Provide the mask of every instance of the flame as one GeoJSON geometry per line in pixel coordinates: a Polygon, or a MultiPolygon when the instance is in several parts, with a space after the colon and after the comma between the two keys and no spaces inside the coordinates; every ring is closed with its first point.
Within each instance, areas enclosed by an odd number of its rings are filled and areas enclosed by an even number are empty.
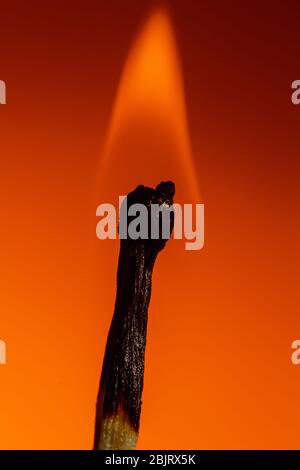
{"type": "Polygon", "coordinates": [[[160,181],[173,179],[180,194],[193,200],[199,199],[197,182],[193,162],[189,135],[182,74],[173,32],[167,11],[160,8],[149,17],[130,52],[121,77],[106,138],[100,172],[105,180],[108,172],[110,183],[113,178],[114,189],[120,194],[125,194],[139,184],[154,186],[160,181]]]}

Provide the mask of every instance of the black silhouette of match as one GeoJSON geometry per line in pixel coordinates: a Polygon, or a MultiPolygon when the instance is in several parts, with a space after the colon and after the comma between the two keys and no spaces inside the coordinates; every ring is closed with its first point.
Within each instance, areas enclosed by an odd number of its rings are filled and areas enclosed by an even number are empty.
{"type": "MultiPolygon", "coordinates": [[[[94,442],[94,449],[101,449],[130,450],[136,448],[138,436],[141,410],[144,375],[144,366],[147,326],[148,310],[151,292],[152,273],[157,255],[164,247],[167,241],[160,230],[158,239],[140,239],[134,240],[129,237],[120,240],[120,249],[117,276],[117,289],[114,313],[108,335],[101,376],[96,408],[96,416],[94,442]]],[[[163,210],[172,207],[175,190],[175,185],[171,182],[162,182],[154,189],[143,186],[139,186],[127,196],[128,210],[132,204],[140,203],[147,207],[150,222],[148,228],[151,234],[151,205],[158,203],[163,210]]],[[[174,216],[171,212],[170,223],[170,232],[172,232],[174,221],[174,216]]]]}

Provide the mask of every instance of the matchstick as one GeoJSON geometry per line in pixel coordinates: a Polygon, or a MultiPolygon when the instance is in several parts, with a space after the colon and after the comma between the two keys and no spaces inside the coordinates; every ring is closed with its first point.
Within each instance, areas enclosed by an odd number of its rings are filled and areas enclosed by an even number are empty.
{"type": "MultiPolygon", "coordinates": [[[[132,204],[140,203],[147,207],[149,223],[148,227],[149,239],[121,239],[118,264],[116,297],[114,313],[107,340],[97,401],[94,443],[94,450],[131,450],[136,448],[138,436],[142,400],[141,402],[144,378],[144,364],[146,340],[148,309],[151,293],[151,286],[153,267],[158,254],[164,247],[167,241],[163,236],[161,228],[157,239],[151,239],[151,205],[158,204],[163,208],[172,207],[175,188],[173,182],[162,182],[154,189],[143,186],[139,186],[127,196],[127,202],[128,210],[132,204]]],[[[174,216],[171,211],[170,224],[170,233],[174,224],[174,216]]]]}

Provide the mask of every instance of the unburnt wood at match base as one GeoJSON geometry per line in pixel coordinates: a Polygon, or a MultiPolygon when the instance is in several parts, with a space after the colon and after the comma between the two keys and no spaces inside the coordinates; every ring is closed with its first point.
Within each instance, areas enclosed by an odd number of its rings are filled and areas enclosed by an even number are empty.
{"type": "MultiPolygon", "coordinates": [[[[121,240],[117,277],[117,289],[114,313],[108,336],[103,364],[96,409],[96,417],[94,443],[94,449],[110,450],[128,450],[135,449],[137,444],[141,409],[144,374],[144,364],[147,328],[148,307],[150,302],[152,274],[155,261],[158,254],[164,247],[167,240],[162,238],[162,233],[160,229],[159,239],[150,239],[151,229],[151,204],[158,204],[163,207],[171,207],[176,186],[171,182],[162,182],[154,189],[143,186],[139,186],[127,196],[127,204],[128,208],[133,204],[140,203],[147,207],[149,218],[149,239],[143,239],[133,240],[129,238],[121,240]]],[[[171,231],[174,223],[173,213],[171,215],[171,231]]]]}

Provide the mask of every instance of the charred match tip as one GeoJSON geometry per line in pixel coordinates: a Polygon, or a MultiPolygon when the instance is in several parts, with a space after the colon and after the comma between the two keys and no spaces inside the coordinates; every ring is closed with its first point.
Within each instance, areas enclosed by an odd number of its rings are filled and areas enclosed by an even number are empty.
{"type": "Polygon", "coordinates": [[[127,198],[128,200],[128,206],[138,203],[142,203],[149,208],[151,204],[157,204],[162,205],[164,204],[170,206],[173,204],[173,199],[175,192],[175,186],[173,182],[169,181],[167,182],[162,182],[157,185],[155,189],[150,188],[142,185],[138,186],[135,190],[128,194],[127,198]]]}
{"type": "MultiPolygon", "coordinates": [[[[94,449],[110,450],[128,450],[135,449],[137,444],[141,409],[144,374],[144,365],[148,311],[151,293],[152,272],[157,255],[164,247],[168,240],[161,238],[161,232],[159,238],[154,240],[148,239],[121,239],[117,278],[117,289],[114,313],[108,336],[104,358],[96,409],[96,417],[94,441],[94,449]]],[[[143,203],[150,210],[152,204],[157,204],[168,207],[172,205],[176,187],[172,181],[162,182],[154,189],[140,185],[127,196],[128,209],[132,204],[143,203]]],[[[173,227],[173,219],[171,219],[171,231],[173,227]]]]}
{"type": "Polygon", "coordinates": [[[154,194],[158,201],[158,203],[167,203],[170,205],[174,204],[173,203],[173,198],[175,194],[175,186],[173,182],[169,181],[165,182],[162,182],[158,184],[154,191],[154,194]]]}
{"type": "Polygon", "coordinates": [[[128,194],[128,205],[136,203],[142,203],[149,207],[150,204],[160,204],[167,203],[171,205],[173,203],[173,199],[175,192],[175,186],[173,182],[169,181],[165,182],[162,182],[157,185],[155,189],[150,188],[142,185],[139,185],[135,190],[128,194]]]}

